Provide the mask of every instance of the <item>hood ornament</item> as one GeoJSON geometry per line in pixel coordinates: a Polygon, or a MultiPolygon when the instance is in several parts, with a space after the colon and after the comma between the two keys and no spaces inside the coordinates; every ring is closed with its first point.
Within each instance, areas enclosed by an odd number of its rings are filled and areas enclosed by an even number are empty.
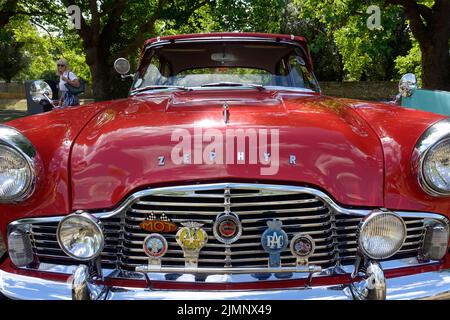
{"type": "Polygon", "coordinates": [[[229,105],[225,102],[223,105],[223,114],[224,122],[226,125],[229,121],[230,116],[229,105]]]}

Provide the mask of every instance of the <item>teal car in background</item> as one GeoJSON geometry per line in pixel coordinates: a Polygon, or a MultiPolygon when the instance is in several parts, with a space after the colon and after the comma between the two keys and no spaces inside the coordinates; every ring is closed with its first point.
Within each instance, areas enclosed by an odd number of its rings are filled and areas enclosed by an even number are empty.
{"type": "Polygon", "coordinates": [[[450,116],[450,92],[446,91],[430,90],[421,89],[417,88],[417,80],[414,74],[409,73],[404,75],[400,81],[399,86],[399,93],[396,100],[400,105],[404,107],[427,111],[448,116],[450,116]]]}

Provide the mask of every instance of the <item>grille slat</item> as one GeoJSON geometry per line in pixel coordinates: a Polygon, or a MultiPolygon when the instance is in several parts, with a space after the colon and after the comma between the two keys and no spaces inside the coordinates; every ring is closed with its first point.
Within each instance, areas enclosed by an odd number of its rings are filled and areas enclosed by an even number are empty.
{"type": "MultiPolygon", "coordinates": [[[[276,217],[283,222],[283,227],[290,240],[298,233],[308,234],[315,240],[316,250],[309,262],[327,267],[339,264],[354,264],[357,247],[356,231],[363,216],[337,213],[323,200],[314,194],[281,189],[247,188],[238,184],[226,191],[226,187],[209,189],[200,185],[184,191],[166,188],[161,192],[144,196],[127,206],[126,210],[113,217],[102,219],[106,234],[106,245],[101,257],[103,264],[133,271],[135,267],[148,261],[142,246],[143,240],[149,233],[138,226],[152,213],[159,217],[163,213],[180,227],[182,222],[193,221],[203,223],[203,228],[208,234],[208,242],[203,248],[199,257],[199,267],[223,267],[229,262],[231,266],[248,267],[263,267],[268,265],[268,255],[262,248],[260,240],[262,232],[267,228],[266,222],[276,217]],[[227,210],[237,214],[242,222],[243,232],[239,240],[227,247],[215,238],[212,231],[213,224],[217,216],[227,210]]],[[[58,246],[55,235],[58,222],[36,223],[32,225],[32,241],[37,257],[46,261],[67,263],[71,261],[58,246]]],[[[406,241],[397,256],[411,257],[417,254],[422,242],[423,234],[423,219],[415,218],[405,218],[408,231],[406,241]]],[[[175,234],[165,234],[170,249],[162,259],[162,265],[183,267],[185,261],[182,250],[175,241],[175,234]]],[[[284,266],[295,266],[296,259],[287,248],[280,256],[284,266]]]]}

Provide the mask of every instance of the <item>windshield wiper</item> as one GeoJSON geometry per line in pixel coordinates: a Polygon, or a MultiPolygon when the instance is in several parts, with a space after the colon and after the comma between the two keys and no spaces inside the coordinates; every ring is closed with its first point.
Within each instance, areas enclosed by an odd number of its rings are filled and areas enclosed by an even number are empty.
{"type": "Polygon", "coordinates": [[[260,91],[265,91],[266,89],[264,86],[255,84],[238,83],[232,82],[219,82],[215,83],[210,83],[202,85],[201,87],[219,87],[224,86],[243,87],[251,87],[256,89],[260,91]]]}
{"type": "Polygon", "coordinates": [[[144,87],[135,89],[130,91],[130,93],[134,93],[139,92],[150,90],[167,89],[177,89],[186,91],[190,91],[193,89],[184,86],[168,85],[149,85],[144,87]]]}

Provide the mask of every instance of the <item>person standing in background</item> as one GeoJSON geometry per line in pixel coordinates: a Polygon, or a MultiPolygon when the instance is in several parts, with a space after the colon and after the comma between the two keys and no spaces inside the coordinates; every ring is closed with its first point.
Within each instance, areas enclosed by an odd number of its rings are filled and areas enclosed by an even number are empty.
{"type": "Polygon", "coordinates": [[[59,83],[60,98],[59,105],[60,108],[64,108],[70,106],[76,106],[80,104],[78,94],[74,94],[68,90],[65,84],[67,83],[74,87],[79,87],[80,83],[77,77],[73,72],[69,71],[68,61],[64,59],[59,59],[57,62],[57,74],[60,78],[59,83]]]}

